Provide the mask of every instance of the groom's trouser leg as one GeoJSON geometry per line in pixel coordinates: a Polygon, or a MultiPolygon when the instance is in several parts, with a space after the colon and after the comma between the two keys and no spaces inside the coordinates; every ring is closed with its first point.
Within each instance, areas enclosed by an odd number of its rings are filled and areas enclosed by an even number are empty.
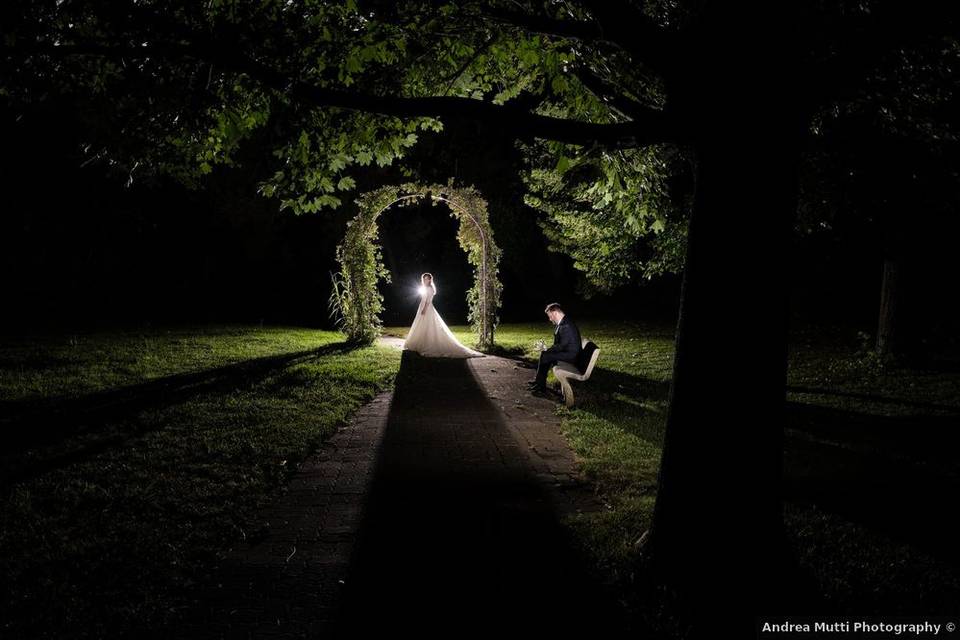
{"type": "Polygon", "coordinates": [[[559,361],[555,355],[545,352],[541,352],[535,380],[537,387],[544,388],[546,384],[547,375],[551,367],[559,361]]]}

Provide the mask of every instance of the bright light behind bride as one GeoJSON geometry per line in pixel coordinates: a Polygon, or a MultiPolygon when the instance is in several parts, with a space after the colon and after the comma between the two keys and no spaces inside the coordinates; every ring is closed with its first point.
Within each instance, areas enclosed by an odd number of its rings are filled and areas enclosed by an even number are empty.
{"type": "Polygon", "coordinates": [[[451,332],[432,304],[437,291],[432,274],[424,273],[421,277],[421,283],[417,290],[420,297],[420,303],[404,344],[404,348],[428,357],[446,357],[461,358],[480,357],[485,355],[461,344],[451,332]]]}

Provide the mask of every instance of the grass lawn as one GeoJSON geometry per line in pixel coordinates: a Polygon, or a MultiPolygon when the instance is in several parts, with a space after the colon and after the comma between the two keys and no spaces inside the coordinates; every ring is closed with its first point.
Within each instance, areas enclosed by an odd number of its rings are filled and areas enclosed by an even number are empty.
{"type": "MultiPolygon", "coordinates": [[[[784,517],[799,558],[835,610],[852,614],[928,614],[955,611],[960,598],[960,558],[940,553],[957,545],[937,515],[955,499],[960,466],[955,457],[960,409],[960,373],[881,366],[859,351],[856,332],[821,328],[794,332],[790,353],[786,466],[788,497],[784,517]]],[[[577,391],[578,406],[571,411],[559,406],[565,435],[609,508],[604,512],[576,518],[569,523],[607,577],[627,594],[636,592],[635,608],[641,609],[644,590],[634,584],[638,536],[649,524],[655,495],[672,367],[674,328],[670,326],[581,322],[581,335],[596,342],[602,351],[592,378],[577,391]]],[[[536,340],[551,341],[552,326],[546,323],[500,326],[496,337],[502,351],[534,358],[536,340]]],[[[465,345],[475,341],[467,326],[456,326],[451,329],[465,345]]],[[[393,328],[387,332],[402,337],[406,328],[393,328]]]]}
{"type": "MultiPolygon", "coordinates": [[[[304,329],[215,326],[137,332],[24,337],[0,340],[0,485],[3,491],[0,507],[0,636],[118,636],[133,623],[149,626],[177,617],[184,589],[206,579],[223,550],[244,537],[253,513],[280,493],[299,462],[356,409],[392,382],[399,366],[400,352],[383,348],[347,349],[340,334],[304,329]]],[[[936,520],[960,474],[955,459],[960,372],[884,368],[855,352],[856,336],[822,329],[795,335],[791,355],[787,460],[788,484],[787,525],[799,556],[837,610],[854,614],[938,613],[960,600],[960,580],[956,553],[947,562],[940,551],[955,547],[950,529],[936,520]]],[[[603,512],[572,518],[569,524],[608,580],[618,587],[631,607],[642,611],[644,588],[635,574],[637,537],[648,525],[655,494],[673,353],[673,328],[635,323],[582,323],[582,334],[601,346],[600,361],[590,381],[580,387],[575,410],[558,407],[567,437],[608,508],[603,512]]],[[[550,324],[501,326],[498,333],[499,352],[532,358],[536,339],[551,340],[550,324]]],[[[474,341],[467,327],[451,327],[465,345],[474,341]]],[[[405,328],[386,331],[402,337],[405,328]]]]}
{"type": "Polygon", "coordinates": [[[391,384],[399,365],[399,351],[385,348],[346,349],[340,333],[301,329],[218,326],[137,332],[23,338],[0,342],[0,394],[7,459],[19,462],[18,475],[4,484],[0,513],[0,637],[118,636],[133,623],[149,627],[177,615],[178,597],[191,585],[204,580],[222,550],[244,537],[247,520],[264,504],[276,498],[299,462],[375,393],[391,384]],[[58,402],[81,409],[67,424],[57,413],[44,414],[44,406],[57,407],[58,402]],[[53,429],[59,435],[48,440],[32,436],[53,429]],[[29,433],[17,433],[26,418],[29,433]]]}
{"type": "Polygon", "coordinates": [[[253,328],[242,326],[215,325],[150,331],[109,332],[7,337],[0,338],[0,400],[45,399],[58,396],[76,396],[143,382],[175,374],[205,370],[255,358],[315,349],[343,339],[340,335],[308,329],[280,327],[253,328]]]}

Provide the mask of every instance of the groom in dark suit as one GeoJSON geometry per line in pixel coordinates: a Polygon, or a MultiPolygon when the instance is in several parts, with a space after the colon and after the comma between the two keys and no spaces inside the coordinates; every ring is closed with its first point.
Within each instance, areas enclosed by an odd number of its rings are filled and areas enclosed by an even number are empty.
{"type": "Polygon", "coordinates": [[[575,364],[582,349],[582,342],[578,328],[565,314],[559,304],[551,303],[545,308],[545,312],[550,321],[556,325],[554,344],[549,348],[541,352],[537,369],[536,378],[528,383],[528,387],[533,395],[543,397],[546,393],[546,381],[548,372],[552,366],[558,362],[567,362],[575,364]]]}

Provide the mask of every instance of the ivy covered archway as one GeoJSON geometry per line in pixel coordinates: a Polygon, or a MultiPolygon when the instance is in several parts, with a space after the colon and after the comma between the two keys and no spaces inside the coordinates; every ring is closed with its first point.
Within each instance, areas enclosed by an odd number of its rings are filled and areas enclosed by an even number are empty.
{"type": "Polygon", "coordinates": [[[358,198],[359,212],[349,223],[344,238],[338,247],[336,256],[341,269],[334,279],[331,302],[339,316],[342,328],[352,342],[370,343],[380,334],[383,299],[377,287],[381,279],[390,283],[390,274],[383,262],[377,220],[388,208],[424,201],[446,204],[459,223],[457,238],[474,270],[474,284],[467,293],[468,319],[476,334],[478,348],[493,347],[502,287],[498,277],[500,250],[495,243],[489,221],[486,202],[474,188],[436,185],[404,184],[384,187],[365,193],[358,198]]]}

